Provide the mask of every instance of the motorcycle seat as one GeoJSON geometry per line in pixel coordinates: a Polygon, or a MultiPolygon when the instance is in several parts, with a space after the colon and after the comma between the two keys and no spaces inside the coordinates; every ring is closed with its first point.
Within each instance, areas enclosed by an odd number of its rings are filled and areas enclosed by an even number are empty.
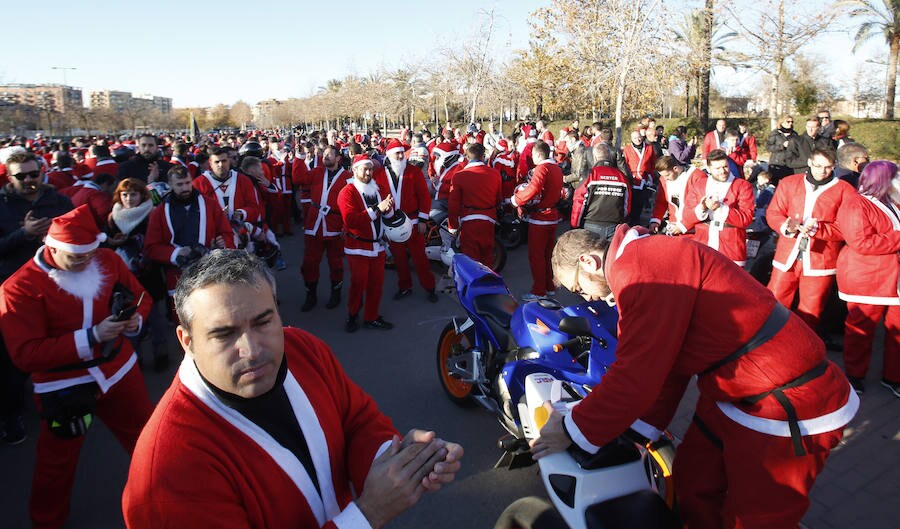
{"type": "Polygon", "coordinates": [[[590,506],[585,512],[585,518],[586,526],[591,529],[630,529],[634,528],[651,529],[678,529],[682,527],[677,515],[669,509],[664,500],[660,496],[650,489],[646,489],[623,496],[615,498],[590,506]]]}
{"type": "Polygon", "coordinates": [[[473,299],[473,307],[478,315],[482,317],[496,338],[499,345],[502,349],[511,350],[516,347],[515,342],[510,329],[511,319],[518,305],[517,300],[508,294],[502,293],[479,295],[473,299]]]}

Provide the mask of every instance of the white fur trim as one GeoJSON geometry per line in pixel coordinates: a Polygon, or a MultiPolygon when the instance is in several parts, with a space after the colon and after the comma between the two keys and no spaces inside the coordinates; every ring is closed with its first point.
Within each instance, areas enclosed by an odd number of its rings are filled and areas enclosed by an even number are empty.
{"type": "Polygon", "coordinates": [[[83,360],[89,360],[94,356],[90,345],[88,333],[93,331],[90,327],[88,328],[79,329],[74,332],[74,339],[77,352],[79,357],[83,360]]]}
{"type": "Polygon", "coordinates": [[[364,159],[366,160],[361,160],[353,163],[351,168],[354,168],[361,165],[369,165],[373,167],[374,167],[374,162],[370,159],[364,159]]]}
{"type": "Polygon", "coordinates": [[[51,247],[71,253],[82,254],[90,252],[99,247],[100,243],[104,242],[107,238],[106,233],[99,233],[96,237],[95,241],[91,243],[82,245],[77,245],[59,241],[48,234],[44,240],[45,245],[51,247]]]}
{"type": "Polygon", "coordinates": [[[496,220],[486,215],[482,214],[473,214],[467,215],[459,218],[460,223],[471,220],[483,220],[493,223],[491,224],[496,224],[497,222],[496,220]]]}
{"type": "MultiPolygon", "coordinates": [[[[847,402],[840,408],[830,413],[810,419],[799,420],[798,424],[801,435],[807,436],[834,431],[848,424],[855,415],[859,407],[859,397],[851,387],[847,402]]],[[[758,432],[779,437],[791,437],[790,427],[788,421],[765,418],[749,414],[738,408],[734,404],[727,402],[716,402],[717,406],[727,417],[741,425],[758,432]]]]}
{"type": "Polygon", "coordinates": [[[360,510],[355,502],[351,502],[339,515],[333,518],[332,522],[340,529],[372,529],[371,525],[360,510]]]}
{"type": "Polygon", "coordinates": [[[846,294],[842,292],[838,293],[840,299],[849,302],[876,305],[895,306],[900,305],[900,297],[886,297],[870,296],[846,294]]]}
{"type": "Polygon", "coordinates": [[[391,149],[386,150],[385,153],[386,155],[390,155],[396,152],[405,152],[405,150],[402,146],[395,147],[391,149]]]}
{"type": "Polygon", "coordinates": [[[633,430],[647,438],[652,442],[657,441],[662,434],[662,431],[640,419],[638,419],[629,427],[633,430]]]}
{"type": "Polygon", "coordinates": [[[596,453],[601,447],[590,443],[578,427],[573,418],[571,412],[564,417],[564,427],[574,442],[582,449],[591,454],[596,453]]]}

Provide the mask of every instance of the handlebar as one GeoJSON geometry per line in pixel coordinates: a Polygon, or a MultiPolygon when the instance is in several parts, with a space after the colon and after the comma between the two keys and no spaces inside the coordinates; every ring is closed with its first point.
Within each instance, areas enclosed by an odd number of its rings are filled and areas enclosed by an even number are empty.
{"type": "Polygon", "coordinates": [[[569,349],[576,346],[583,346],[589,343],[591,337],[578,336],[565,342],[558,344],[553,345],[553,352],[559,352],[565,349],[569,349]]]}

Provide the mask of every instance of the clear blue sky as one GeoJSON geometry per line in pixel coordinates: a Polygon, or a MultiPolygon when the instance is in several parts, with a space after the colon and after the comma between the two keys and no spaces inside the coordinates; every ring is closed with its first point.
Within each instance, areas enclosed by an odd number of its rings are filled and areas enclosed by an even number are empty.
{"type": "MultiPolygon", "coordinates": [[[[269,98],[306,97],[330,78],[341,78],[348,74],[365,75],[379,68],[426,61],[439,44],[458,45],[478,27],[478,11],[493,8],[498,15],[497,34],[499,47],[509,50],[526,47],[529,31],[528,16],[548,0],[454,0],[449,2],[411,1],[378,2],[353,0],[337,1],[281,1],[277,2],[161,0],[133,2],[51,0],[40,3],[16,2],[5,8],[6,20],[2,32],[7,48],[0,63],[0,83],[63,83],[64,72],[51,67],[75,67],[64,74],[68,84],[83,88],[85,99],[92,90],[109,89],[171,97],[175,107],[210,106],[219,103],[231,104],[240,99],[252,103],[269,98]],[[10,24],[15,18],[29,23],[10,24]]],[[[742,93],[746,77],[719,70],[714,79],[728,94],[742,93]]],[[[821,38],[820,52],[850,49],[850,36],[845,32],[838,32],[821,38]]],[[[852,77],[852,65],[875,52],[871,51],[838,60],[840,76],[852,77]]],[[[676,0],[694,6],[703,2],[676,0]]],[[[867,49],[881,50],[880,41],[867,49]]]]}

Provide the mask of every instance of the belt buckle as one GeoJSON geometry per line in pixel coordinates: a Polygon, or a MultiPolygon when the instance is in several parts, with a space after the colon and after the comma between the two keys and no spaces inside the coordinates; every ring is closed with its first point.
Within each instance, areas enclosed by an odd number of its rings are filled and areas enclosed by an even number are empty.
{"type": "Polygon", "coordinates": [[[722,229],[724,227],[724,223],[723,222],[718,220],[714,220],[713,222],[712,220],[712,225],[718,229],[722,229]]]}

